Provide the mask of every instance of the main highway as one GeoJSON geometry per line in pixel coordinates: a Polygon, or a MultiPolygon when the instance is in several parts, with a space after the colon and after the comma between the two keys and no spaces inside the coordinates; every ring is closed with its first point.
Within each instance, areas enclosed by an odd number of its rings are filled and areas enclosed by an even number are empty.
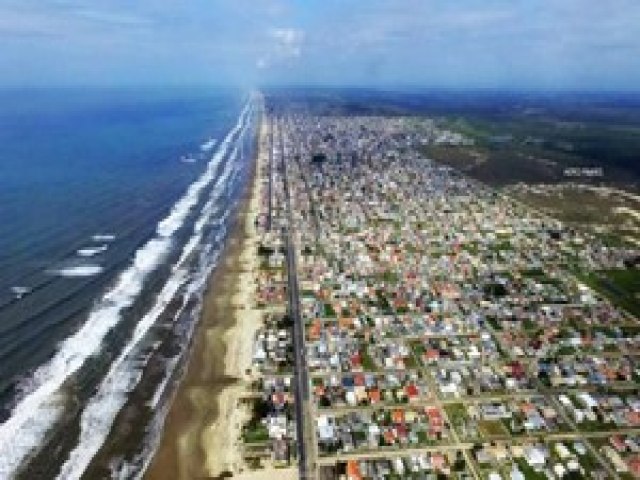
{"type": "Polygon", "coordinates": [[[309,390],[309,380],[305,352],[305,330],[299,307],[300,305],[296,259],[296,251],[293,230],[293,218],[287,171],[287,154],[283,139],[283,130],[281,120],[278,126],[279,147],[287,219],[286,226],[283,231],[286,254],[288,289],[288,312],[293,323],[293,342],[295,363],[294,367],[295,385],[295,402],[298,457],[300,480],[316,479],[315,442],[309,390]]]}

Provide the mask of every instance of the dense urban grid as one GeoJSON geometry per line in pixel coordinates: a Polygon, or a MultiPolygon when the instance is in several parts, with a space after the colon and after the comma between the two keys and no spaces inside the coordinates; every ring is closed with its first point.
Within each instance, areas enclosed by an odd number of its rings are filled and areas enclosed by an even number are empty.
{"type": "Polygon", "coordinates": [[[268,161],[261,164],[257,173],[263,186],[260,213],[256,221],[260,235],[257,301],[265,320],[254,341],[253,416],[243,428],[243,455],[251,468],[298,466],[301,478],[455,478],[459,479],[632,478],[640,476],[640,324],[635,317],[589,286],[592,272],[622,267],[639,253],[627,247],[607,247],[591,232],[577,231],[425,157],[421,152],[424,144],[459,145],[472,141],[425,118],[368,116],[316,116],[301,110],[269,108],[266,118],[268,161]]]}

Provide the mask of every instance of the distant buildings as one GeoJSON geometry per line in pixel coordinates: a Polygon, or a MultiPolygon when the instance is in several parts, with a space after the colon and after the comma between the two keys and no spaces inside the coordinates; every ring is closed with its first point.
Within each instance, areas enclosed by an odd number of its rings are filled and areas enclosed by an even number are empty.
{"type": "MultiPolygon", "coordinates": [[[[423,479],[445,475],[455,478],[522,479],[537,472],[551,478],[563,478],[572,473],[583,478],[608,478],[614,472],[640,472],[640,448],[634,436],[625,432],[640,426],[640,399],[637,394],[640,322],[621,312],[573,276],[576,269],[605,264],[601,251],[589,248],[589,238],[528,210],[522,205],[421,156],[414,147],[426,143],[469,146],[470,141],[461,134],[439,129],[434,122],[380,117],[315,117],[293,112],[282,117],[283,143],[293,215],[292,229],[297,247],[300,305],[306,333],[305,361],[308,368],[318,464],[342,478],[401,478],[414,473],[423,479]]],[[[289,416],[279,416],[290,399],[291,333],[274,314],[256,338],[254,362],[265,375],[261,392],[270,397],[271,411],[266,422],[279,433],[272,435],[274,452],[295,451],[289,416]]],[[[273,231],[263,233],[264,272],[259,279],[260,303],[276,312],[286,300],[281,245],[273,231]]],[[[261,173],[271,177],[274,225],[282,225],[283,195],[280,170],[261,173]]],[[[269,202],[263,199],[263,219],[269,202]]]]}

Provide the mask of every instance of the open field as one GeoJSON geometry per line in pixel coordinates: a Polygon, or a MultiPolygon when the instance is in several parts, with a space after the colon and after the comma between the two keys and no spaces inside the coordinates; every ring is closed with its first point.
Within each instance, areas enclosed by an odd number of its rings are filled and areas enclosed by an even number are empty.
{"type": "Polygon", "coordinates": [[[556,184],[529,184],[521,183],[504,188],[503,192],[537,209],[574,227],[585,228],[598,234],[605,243],[612,246],[625,245],[632,247],[637,247],[640,240],[640,202],[637,196],[623,190],[606,187],[596,187],[591,185],[570,183],[556,184]]]}
{"type": "Polygon", "coordinates": [[[640,270],[636,268],[630,269],[621,269],[596,271],[580,275],[580,279],[602,295],[606,297],[616,305],[636,316],[640,316],[640,270]]]}

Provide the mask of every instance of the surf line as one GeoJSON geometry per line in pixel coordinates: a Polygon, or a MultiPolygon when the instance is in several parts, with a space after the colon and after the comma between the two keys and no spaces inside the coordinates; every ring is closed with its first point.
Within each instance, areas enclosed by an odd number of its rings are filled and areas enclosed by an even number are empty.
{"type": "Polygon", "coordinates": [[[249,122],[246,122],[235,142],[235,147],[227,159],[225,167],[219,176],[211,197],[204,206],[198,219],[195,223],[192,236],[183,248],[180,258],[172,268],[171,276],[160,292],[153,307],[142,318],[136,327],[133,336],[119,356],[114,362],[95,395],[88,402],[81,416],[79,441],[62,467],[58,480],[80,479],[91,460],[106,439],[117,414],[127,401],[128,395],[138,383],[142,375],[143,367],[136,362],[135,348],[164,311],[167,304],[187,285],[187,290],[184,294],[182,304],[174,318],[178,318],[185,308],[189,298],[199,287],[205,284],[204,280],[209,272],[201,272],[194,278],[189,276],[185,263],[201,242],[205,223],[213,213],[215,203],[220,197],[222,193],[221,189],[228,180],[239,152],[237,144],[243,140],[249,122]]]}
{"type": "Polygon", "coordinates": [[[142,291],[146,278],[156,270],[170,251],[174,232],[181,228],[192,210],[198,203],[201,193],[213,181],[218,166],[225,156],[233,139],[243,128],[252,106],[251,98],[244,106],[235,125],[228,133],[209,162],[205,171],[187,190],[185,194],[175,203],[167,217],[158,223],[155,236],[136,251],[132,263],[119,276],[114,286],[105,293],[80,329],[61,343],[59,348],[50,360],[36,369],[31,379],[29,392],[16,404],[7,420],[0,425],[0,478],[9,478],[14,475],[31,452],[41,445],[42,440],[60,416],[63,408],[59,399],[60,389],[68,378],[80,369],[89,357],[99,352],[105,337],[122,319],[122,311],[131,305],[142,291]]]}

